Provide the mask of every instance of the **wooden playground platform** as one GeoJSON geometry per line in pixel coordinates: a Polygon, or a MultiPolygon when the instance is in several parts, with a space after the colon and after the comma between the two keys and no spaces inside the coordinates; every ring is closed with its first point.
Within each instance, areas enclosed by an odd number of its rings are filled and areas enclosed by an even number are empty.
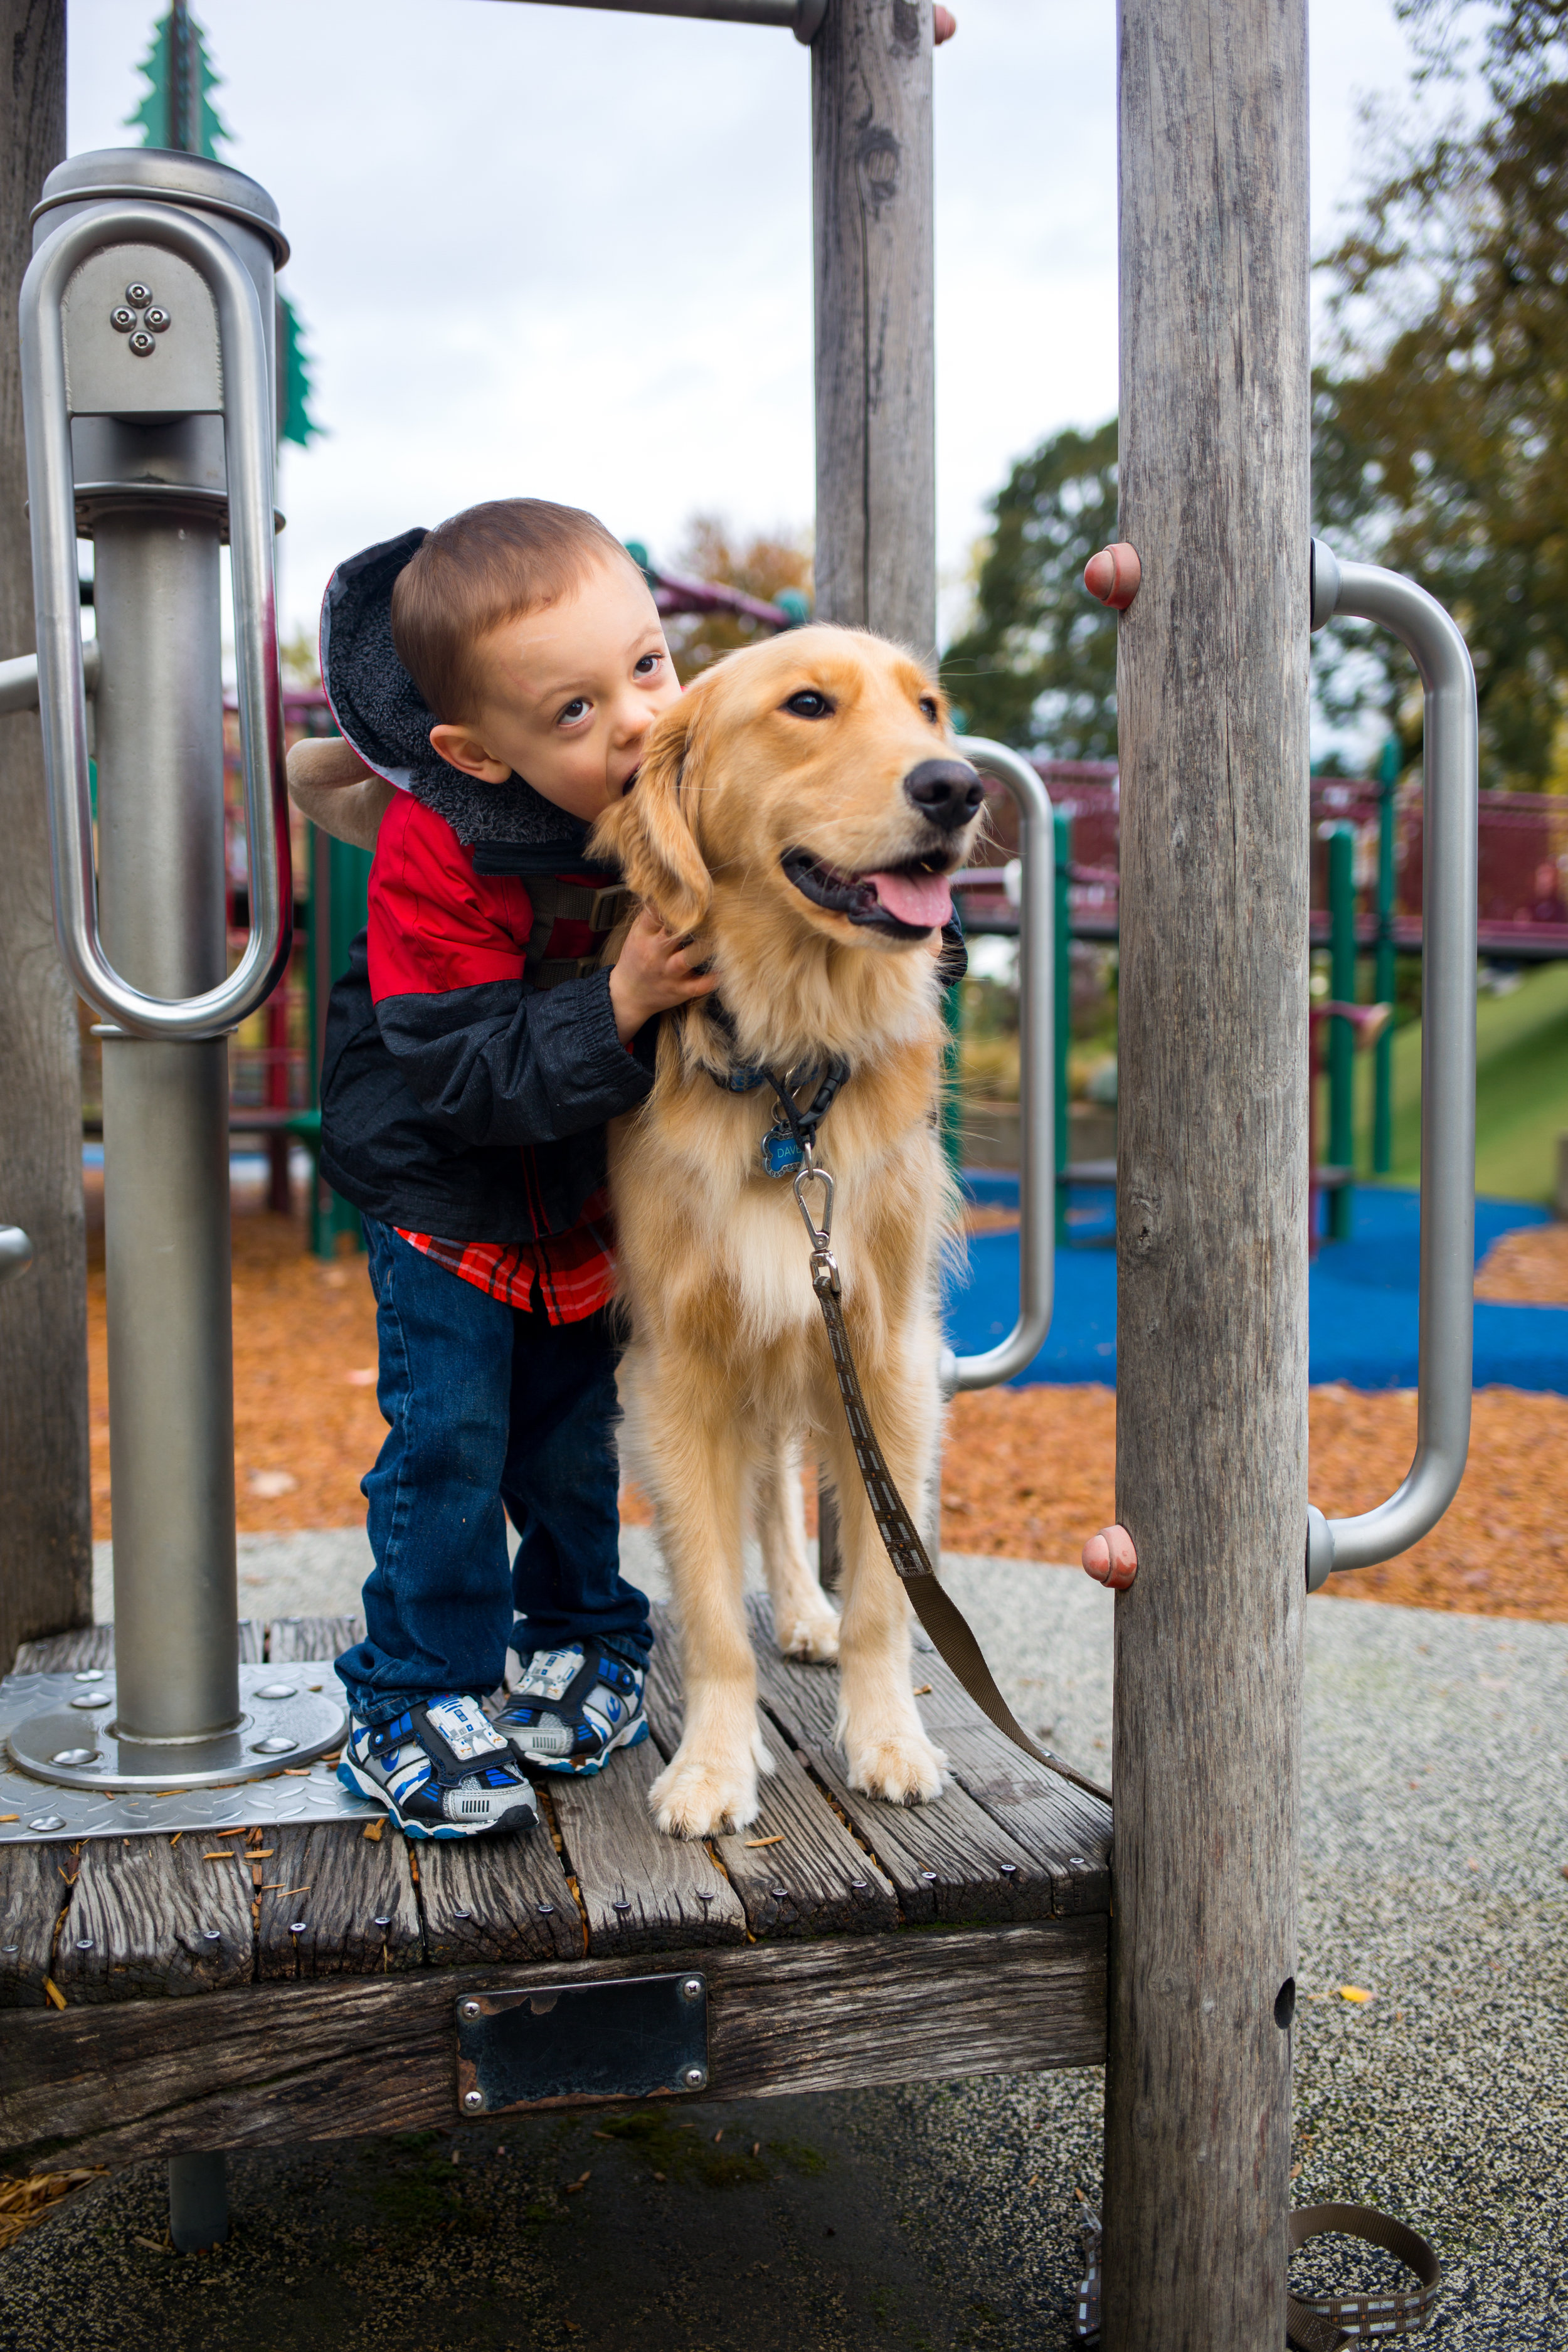
{"type": "MultiPolygon", "coordinates": [[[[952,1784],[936,1804],[903,1811],[853,1793],[832,1743],[837,1674],[781,1660],[773,1647],[765,1603],[754,1603],[762,1695],[777,1771],[764,1780],[761,1816],[743,1834],[685,1845],[656,1832],[645,1793],[679,1735],[674,1642],[661,1641],[649,1680],[650,1739],[595,1780],[546,1781],[540,1828],[527,1838],[409,1844],[390,1826],[357,1820],[216,1837],[211,1831],[0,1847],[0,2157],[9,2164],[123,2163],[157,2156],[403,2130],[459,2120],[458,2002],[478,1996],[700,1969],[707,1986],[709,2099],[1102,2063],[1106,2038],[1110,1817],[1109,1806],[1020,1755],[981,1717],[935,1655],[918,1654],[922,1716],[952,1763],[952,1784]]],[[[242,1655],[279,1662],[331,1658],[360,1630],[351,1619],[300,1619],[241,1627],[242,1655]]],[[[25,1645],[19,1673],[111,1664],[111,1626],[25,1645]]]]}

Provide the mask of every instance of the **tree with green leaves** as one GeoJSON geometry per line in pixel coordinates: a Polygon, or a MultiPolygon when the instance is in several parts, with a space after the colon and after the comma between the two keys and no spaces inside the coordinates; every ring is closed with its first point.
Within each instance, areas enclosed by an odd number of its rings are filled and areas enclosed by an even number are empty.
{"type": "MultiPolygon", "coordinates": [[[[154,25],[151,47],[140,68],[148,88],[141,104],[128,120],[128,127],[142,129],[144,144],[218,160],[217,142],[231,142],[233,135],[210,101],[210,92],[221,83],[207,54],[205,31],[190,15],[185,0],[174,0],[167,15],[154,25]]],[[[299,319],[288,299],[279,296],[282,415],[280,437],[304,447],[321,432],[310,413],[310,380],[299,319]]]]}
{"type": "Polygon", "coordinates": [[[1059,431],[1018,464],[991,503],[994,528],[978,569],[973,621],[948,647],[942,663],[942,679],[970,730],[1049,757],[1102,760],[1115,757],[1116,616],[1090,600],[1082,588],[1082,571],[1090,554],[1117,537],[1117,425],[1114,418],[1092,432],[1059,431]]]}
{"type": "MultiPolygon", "coordinates": [[[[1484,783],[1518,790],[1542,787],[1563,767],[1568,716],[1568,0],[1408,0],[1403,11],[1418,38],[1417,80],[1436,84],[1464,64],[1469,26],[1480,19],[1487,113],[1478,126],[1448,126],[1396,158],[1366,199],[1362,218],[1323,264],[1332,279],[1333,349],[1315,384],[1314,502],[1320,529],[1340,548],[1413,575],[1459,620],[1477,669],[1484,783]]],[[[1339,648],[1326,647],[1320,698],[1332,717],[1380,707],[1414,757],[1420,732],[1420,699],[1408,662],[1377,633],[1336,624],[1339,648]]]]}

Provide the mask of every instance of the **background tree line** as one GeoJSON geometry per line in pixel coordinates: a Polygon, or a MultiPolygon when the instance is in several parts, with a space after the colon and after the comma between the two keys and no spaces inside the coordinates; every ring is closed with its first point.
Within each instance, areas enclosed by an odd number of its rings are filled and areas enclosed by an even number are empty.
{"type": "MultiPolygon", "coordinates": [[[[1453,120],[1414,139],[1380,125],[1384,167],[1351,233],[1319,264],[1331,283],[1327,348],[1313,382],[1313,499],[1316,526],[1340,551],[1411,573],[1460,619],[1477,666],[1485,783],[1504,789],[1568,788],[1568,0],[1405,0],[1419,91],[1440,97],[1479,72],[1479,121],[1453,120]]],[[[1016,467],[993,503],[994,529],[978,569],[973,622],[948,648],[942,676],[973,729],[1061,758],[1114,757],[1115,620],[1083,594],[1080,572],[1090,552],[1117,535],[1115,420],[1093,433],[1058,432],[1016,467]]],[[[1419,745],[1420,696],[1410,664],[1384,635],[1339,623],[1317,641],[1316,693],[1324,718],[1341,724],[1380,714],[1413,758],[1419,745]]]]}

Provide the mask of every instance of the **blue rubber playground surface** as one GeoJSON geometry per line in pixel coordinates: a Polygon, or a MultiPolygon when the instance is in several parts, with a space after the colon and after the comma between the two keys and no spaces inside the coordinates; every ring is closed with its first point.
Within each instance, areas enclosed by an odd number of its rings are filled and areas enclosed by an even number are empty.
{"type": "MultiPolygon", "coordinates": [[[[1415,1387],[1417,1369],[1418,1200],[1413,1190],[1363,1186],[1354,1194],[1353,1237],[1346,1243],[1321,1243],[1310,1275],[1310,1379],[1314,1384],[1336,1381],[1364,1390],[1415,1387]]],[[[1068,1195],[1070,1244],[1056,1253],[1056,1308],[1047,1345],[1014,1384],[1112,1382],[1116,1376],[1116,1276],[1110,1194],[1089,1190],[1068,1195]]],[[[1475,1384],[1568,1393],[1568,1308],[1475,1302],[1475,1384]]],[[[950,1342],[960,1354],[985,1349],[1011,1328],[1016,1315],[1018,1235],[1005,1232],[971,1237],[967,1276],[948,1281],[945,1317],[950,1342]]],[[[1507,1231],[1550,1222],[1548,1212],[1531,1203],[1485,1199],[1477,1202],[1477,1261],[1507,1231]]],[[[1016,1179],[973,1171],[965,1181],[975,1200],[999,1205],[1016,1204],[1016,1179]]]]}

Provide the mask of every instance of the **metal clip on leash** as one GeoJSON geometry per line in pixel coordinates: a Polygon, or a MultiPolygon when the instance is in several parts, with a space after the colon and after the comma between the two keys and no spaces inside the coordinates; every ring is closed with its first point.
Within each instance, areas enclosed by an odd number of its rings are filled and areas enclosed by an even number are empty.
{"type": "Polygon", "coordinates": [[[803,1164],[794,1179],[794,1192],[812,1245],[811,1274],[814,1289],[820,1297],[838,1297],[841,1288],[839,1272],[830,1244],[836,1181],[828,1171],[816,1161],[814,1140],[809,1135],[804,1139],[803,1164]],[[824,1189],[821,1227],[815,1223],[802,1188],[814,1181],[824,1189]]]}

